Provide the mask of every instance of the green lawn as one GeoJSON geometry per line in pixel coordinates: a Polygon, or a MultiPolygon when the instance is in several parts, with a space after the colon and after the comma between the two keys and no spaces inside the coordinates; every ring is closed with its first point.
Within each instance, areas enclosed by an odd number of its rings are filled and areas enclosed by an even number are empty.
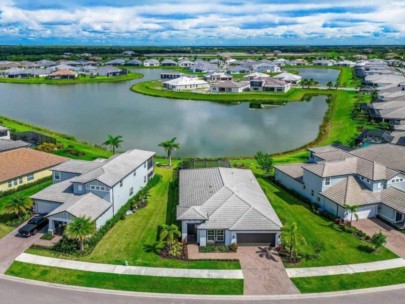
{"type": "Polygon", "coordinates": [[[18,262],[14,262],[7,271],[8,275],[54,283],[108,289],[114,289],[130,291],[169,293],[206,294],[229,295],[239,295],[243,294],[243,280],[221,279],[205,279],[183,278],[159,277],[127,275],[122,275],[88,272],[35,265],[18,262]]]}
{"type": "Polygon", "coordinates": [[[149,253],[145,251],[145,245],[152,245],[157,239],[159,226],[166,223],[170,224],[175,222],[175,207],[177,203],[173,189],[170,184],[172,180],[172,169],[166,168],[156,168],[156,172],[162,176],[162,181],[150,191],[151,196],[147,207],[119,222],[106,234],[96,247],[91,254],[83,257],[75,257],[57,253],[52,251],[35,249],[29,249],[30,253],[46,255],[63,258],[76,259],[91,262],[123,265],[127,260],[130,265],[160,267],[188,268],[209,269],[240,269],[240,262],[218,261],[186,261],[171,259],[163,259],[153,253],[149,253]]]}
{"type": "Polygon", "coordinates": [[[139,73],[128,73],[130,74],[120,76],[110,77],[105,76],[87,77],[80,76],[74,79],[48,79],[44,77],[38,78],[0,78],[0,83],[5,83],[26,84],[48,84],[61,85],[70,84],[89,83],[93,83],[116,82],[125,81],[142,78],[144,76],[139,73]]]}
{"type": "Polygon", "coordinates": [[[367,288],[400,284],[405,283],[405,267],[393,269],[346,275],[324,276],[319,277],[297,278],[293,278],[292,280],[299,290],[304,293],[340,291],[345,290],[367,288]]]}
{"type": "Polygon", "coordinates": [[[341,70],[337,81],[339,87],[351,87],[355,88],[360,86],[361,84],[361,79],[356,77],[354,74],[354,72],[353,68],[347,67],[341,67],[340,70],[341,70]]]}
{"type": "MultiPolygon", "coordinates": [[[[14,229],[15,227],[7,225],[6,226],[6,222],[12,219],[12,215],[6,214],[4,213],[3,209],[6,203],[9,202],[13,195],[15,195],[16,194],[13,194],[0,198],[0,238],[4,237],[6,235],[14,229]]],[[[18,194],[24,196],[24,197],[28,197],[49,186],[49,185],[53,182],[49,180],[37,185],[35,185],[29,188],[19,191],[18,194]]]]}

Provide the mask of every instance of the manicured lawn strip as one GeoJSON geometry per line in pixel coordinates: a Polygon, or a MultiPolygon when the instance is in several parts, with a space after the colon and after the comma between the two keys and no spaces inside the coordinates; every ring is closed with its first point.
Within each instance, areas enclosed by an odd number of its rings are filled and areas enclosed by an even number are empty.
{"type": "Polygon", "coordinates": [[[0,198],[0,238],[4,237],[6,235],[14,229],[14,227],[6,225],[5,223],[10,220],[11,220],[12,216],[8,214],[3,214],[3,209],[6,203],[9,202],[13,195],[18,195],[16,194],[26,197],[28,197],[49,186],[52,182],[53,181],[46,181],[46,182],[39,184],[10,195],[0,198]]]}
{"type": "Polygon", "coordinates": [[[301,251],[305,253],[313,253],[313,245],[319,242],[324,243],[324,249],[321,253],[319,258],[308,260],[303,259],[299,264],[287,265],[287,267],[311,267],[362,263],[397,258],[397,256],[386,248],[381,249],[381,253],[369,253],[365,248],[367,243],[359,240],[352,235],[335,229],[332,222],[313,213],[307,204],[273,183],[259,177],[259,182],[283,224],[297,223],[299,234],[305,237],[307,245],[300,245],[301,251]]]}
{"type": "Polygon", "coordinates": [[[177,203],[173,189],[170,185],[172,178],[173,170],[169,168],[156,168],[156,173],[162,176],[161,182],[150,190],[150,194],[149,203],[147,207],[138,211],[133,215],[129,216],[124,220],[119,221],[103,238],[89,255],[80,257],[58,253],[53,251],[38,249],[29,249],[28,252],[35,254],[44,255],[61,258],[76,259],[91,262],[124,265],[125,261],[132,266],[168,267],[177,268],[210,269],[240,269],[240,262],[228,261],[185,261],[173,259],[164,259],[156,254],[146,251],[147,245],[151,245],[157,240],[159,232],[159,226],[165,223],[171,224],[175,222],[175,207],[177,203]]]}
{"type": "Polygon", "coordinates": [[[243,280],[221,279],[205,279],[183,278],[159,277],[109,274],[80,271],[35,265],[18,262],[14,262],[7,271],[7,275],[48,282],[97,288],[120,290],[144,292],[170,293],[185,294],[205,294],[228,295],[239,295],[243,294],[243,280]]]}
{"type": "Polygon", "coordinates": [[[405,267],[393,269],[361,273],[346,275],[326,276],[302,278],[292,278],[292,280],[297,287],[302,293],[323,292],[327,292],[366,288],[401,284],[405,283],[405,267]]]}
{"type": "Polygon", "coordinates": [[[130,73],[126,75],[112,77],[102,76],[98,76],[93,78],[91,77],[79,77],[75,79],[55,79],[55,80],[44,78],[46,77],[36,78],[0,78],[0,83],[4,83],[27,84],[44,84],[63,85],[70,84],[91,83],[95,83],[116,82],[125,81],[142,78],[144,76],[139,73],[130,73]]]}
{"type": "Polygon", "coordinates": [[[341,67],[340,70],[341,70],[337,81],[339,87],[358,87],[361,83],[361,79],[356,77],[355,77],[353,68],[347,67],[341,67]]]}

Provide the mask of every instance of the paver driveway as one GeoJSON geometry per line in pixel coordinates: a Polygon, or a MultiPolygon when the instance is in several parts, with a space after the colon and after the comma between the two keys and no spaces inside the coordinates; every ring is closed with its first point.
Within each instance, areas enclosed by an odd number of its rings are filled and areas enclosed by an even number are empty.
{"type": "Polygon", "coordinates": [[[244,294],[249,295],[281,294],[296,294],[300,292],[298,290],[289,278],[286,272],[283,264],[279,256],[274,252],[267,253],[266,247],[248,246],[240,246],[238,249],[238,253],[244,277],[244,294]]]}
{"type": "Polygon", "coordinates": [[[0,273],[4,273],[14,260],[18,256],[22,253],[27,249],[41,237],[42,233],[38,233],[35,235],[27,238],[23,238],[16,236],[19,228],[26,224],[23,224],[1,239],[0,240],[0,273]]]}
{"type": "Polygon", "coordinates": [[[399,256],[405,259],[405,234],[401,233],[385,223],[378,219],[363,219],[352,223],[357,228],[363,231],[370,236],[377,232],[381,232],[387,236],[387,242],[386,247],[399,256]]]}

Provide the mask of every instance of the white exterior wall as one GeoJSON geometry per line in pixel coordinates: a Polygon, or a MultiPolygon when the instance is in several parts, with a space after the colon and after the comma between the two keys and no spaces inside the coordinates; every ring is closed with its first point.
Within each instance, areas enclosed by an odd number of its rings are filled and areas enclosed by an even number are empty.
{"type": "Polygon", "coordinates": [[[276,169],[275,170],[275,180],[286,187],[287,188],[292,190],[303,196],[305,195],[304,186],[304,185],[293,178],[282,172],[276,169]]]}
{"type": "Polygon", "coordinates": [[[11,131],[8,130],[4,131],[5,133],[6,134],[1,136],[0,134],[0,139],[6,139],[10,140],[11,139],[10,136],[10,132],[11,131]]]}
{"type": "Polygon", "coordinates": [[[345,213],[343,207],[340,206],[334,202],[327,198],[324,198],[321,202],[320,206],[327,212],[337,217],[343,218],[345,217],[345,213]]]}
{"type": "Polygon", "coordinates": [[[405,175],[401,174],[399,174],[397,175],[391,179],[387,181],[387,188],[393,186],[399,189],[404,190],[405,190],[405,175]]]}
{"type": "Polygon", "coordinates": [[[322,192],[323,186],[323,181],[322,177],[320,177],[306,170],[304,170],[303,180],[306,187],[304,191],[304,195],[303,196],[312,202],[317,202],[318,204],[318,197],[320,203],[321,199],[321,195],[318,193],[322,192]],[[312,192],[313,190],[313,194],[312,196],[312,192]]]}
{"type": "Polygon", "coordinates": [[[152,166],[149,171],[143,164],[136,169],[136,176],[132,173],[125,177],[122,181],[122,186],[120,186],[120,183],[116,184],[112,189],[113,201],[112,200],[114,216],[122,206],[123,207],[128,200],[137,193],[138,193],[140,189],[146,185],[148,181],[148,174],[153,168],[152,166]],[[133,194],[129,195],[131,186],[133,189],[133,194]]]}
{"type": "Polygon", "coordinates": [[[113,217],[113,208],[111,207],[101,215],[96,221],[96,228],[97,230],[101,228],[107,221],[113,217]]]}
{"type": "MultiPolygon", "coordinates": [[[[378,204],[373,204],[375,205],[370,205],[360,206],[357,211],[356,213],[359,219],[374,218],[376,217],[378,208],[378,204]]],[[[350,220],[351,216],[351,214],[348,210],[346,213],[345,220],[350,220]]],[[[355,216],[353,214],[353,220],[355,220],[355,216]]]]}

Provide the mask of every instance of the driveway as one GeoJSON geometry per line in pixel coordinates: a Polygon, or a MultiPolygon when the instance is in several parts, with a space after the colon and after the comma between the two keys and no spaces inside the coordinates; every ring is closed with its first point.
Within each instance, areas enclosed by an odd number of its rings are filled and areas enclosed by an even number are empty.
{"type": "Polygon", "coordinates": [[[240,246],[238,249],[238,253],[244,277],[244,295],[260,295],[283,294],[299,294],[298,290],[289,278],[286,272],[283,264],[279,256],[272,250],[271,253],[267,253],[265,247],[249,246],[240,246]]]}
{"type": "Polygon", "coordinates": [[[1,239],[0,240],[0,274],[4,273],[14,260],[14,259],[26,250],[41,237],[42,233],[38,233],[35,235],[28,238],[23,238],[16,236],[20,227],[26,224],[23,224],[1,239]]]}
{"type": "Polygon", "coordinates": [[[355,220],[352,225],[363,231],[370,236],[377,232],[381,232],[387,236],[387,242],[386,247],[396,254],[402,258],[405,258],[405,234],[400,232],[378,219],[363,219],[356,222],[355,220]]]}

